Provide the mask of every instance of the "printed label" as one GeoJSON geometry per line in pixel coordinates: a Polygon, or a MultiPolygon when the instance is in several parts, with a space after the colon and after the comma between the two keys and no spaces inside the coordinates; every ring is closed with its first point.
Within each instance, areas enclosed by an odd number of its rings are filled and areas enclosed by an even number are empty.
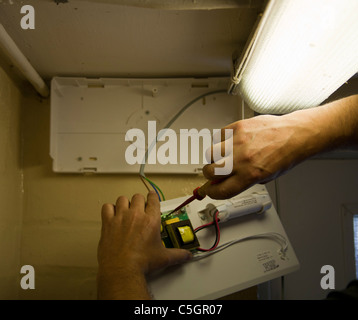
{"type": "Polygon", "coordinates": [[[270,251],[269,250],[261,253],[257,254],[257,259],[260,264],[263,267],[264,273],[277,269],[279,266],[270,251]]]}
{"type": "Polygon", "coordinates": [[[255,204],[257,204],[257,202],[256,198],[252,197],[247,197],[249,198],[242,199],[241,201],[234,203],[234,206],[235,208],[240,207],[249,206],[255,204]]]}

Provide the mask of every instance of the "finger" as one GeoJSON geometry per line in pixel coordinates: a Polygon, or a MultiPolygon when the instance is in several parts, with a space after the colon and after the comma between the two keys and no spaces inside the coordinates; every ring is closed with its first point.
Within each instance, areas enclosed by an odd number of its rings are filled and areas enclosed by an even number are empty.
{"type": "Polygon", "coordinates": [[[132,197],[131,201],[130,206],[131,209],[143,211],[144,213],[145,207],[145,197],[141,194],[136,194],[132,197]]]}
{"type": "Polygon", "coordinates": [[[180,264],[192,259],[192,253],[189,251],[184,249],[180,249],[172,248],[170,249],[165,249],[167,250],[168,264],[167,266],[171,266],[176,264],[180,264]]]}
{"type": "Polygon", "coordinates": [[[224,178],[226,178],[232,175],[233,173],[233,158],[232,154],[227,157],[221,159],[221,160],[211,164],[205,165],[203,168],[203,173],[205,177],[209,180],[220,180],[224,178]]]}
{"type": "Polygon", "coordinates": [[[102,222],[107,222],[111,220],[114,216],[115,214],[115,210],[113,205],[111,204],[105,204],[102,206],[101,213],[102,222]]]}
{"type": "Polygon", "coordinates": [[[158,196],[154,191],[152,191],[148,193],[147,198],[147,203],[145,211],[146,213],[151,215],[160,216],[160,204],[158,196]]]}
{"type": "Polygon", "coordinates": [[[251,186],[251,185],[246,184],[245,181],[241,181],[236,177],[238,176],[231,176],[227,178],[218,183],[208,186],[205,191],[208,196],[213,199],[228,199],[242,192],[251,186]]]}
{"type": "Polygon", "coordinates": [[[121,196],[117,198],[115,211],[117,215],[118,212],[125,210],[129,208],[129,202],[128,198],[124,196],[121,196]]]}

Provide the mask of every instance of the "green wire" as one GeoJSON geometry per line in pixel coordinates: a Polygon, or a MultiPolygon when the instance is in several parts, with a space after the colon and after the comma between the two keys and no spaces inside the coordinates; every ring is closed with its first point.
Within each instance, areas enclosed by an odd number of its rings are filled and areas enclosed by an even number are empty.
{"type": "Polygon", "coordinates": [[[148,178],[144,176],[141,176],[148,181],[150,183],[155,186],[160,193],[162,197],[162,200],[165,201],[165,197],[163,193],[159,187],[152,181],[148,178]]]}

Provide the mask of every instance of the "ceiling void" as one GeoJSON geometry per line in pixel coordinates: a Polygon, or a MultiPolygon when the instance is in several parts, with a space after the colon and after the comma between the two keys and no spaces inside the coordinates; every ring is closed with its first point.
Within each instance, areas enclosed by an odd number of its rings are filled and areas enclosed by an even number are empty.
{"type": "MultiPolygon", "coordinates": [[[[224,76],[230,75],[232,53],[236,50],[242,50],[261,10],[259,5],[262,1],[221,1],[232,8],[216,10],[165,10],[139,7],[134,5],[163,2],[165,1],[134,1],[132,6],[115,4],[129,1],[100,0],[72,0],[66,3],[56,4],[54,0],[26,1],[26,5],[32,5],[35,10],[35,30],[22,30],[20,23],[23,16],[20,12],[22,4],[17,1],[1,0],[0,5],[0,20],[6,30],[39,74],[47,80],[55,76],[110,77],[189,77],[224,76]]],[[[174,1],[174,3],[193,3],[200,4],[204,1],[174,1]]],[[[213,4],[219,1],[207,1],[213,4]]]]}

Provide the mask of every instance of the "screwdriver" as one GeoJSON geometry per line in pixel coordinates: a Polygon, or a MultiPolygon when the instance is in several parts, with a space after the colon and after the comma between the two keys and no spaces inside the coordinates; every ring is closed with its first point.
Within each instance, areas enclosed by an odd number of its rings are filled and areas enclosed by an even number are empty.
{"type": "Polygon", "coordinates": [[[206,188],[211,185],[217,183],[221,181],[209,181],[200,187],[197,187],[197,188],[193,190],[193,195],[186,200],[176,208],[169,213],[170,214],[171,214],[179,210],[188,204],[195,200],[201,200],[205,198],[206,196],[206,188]]]}

